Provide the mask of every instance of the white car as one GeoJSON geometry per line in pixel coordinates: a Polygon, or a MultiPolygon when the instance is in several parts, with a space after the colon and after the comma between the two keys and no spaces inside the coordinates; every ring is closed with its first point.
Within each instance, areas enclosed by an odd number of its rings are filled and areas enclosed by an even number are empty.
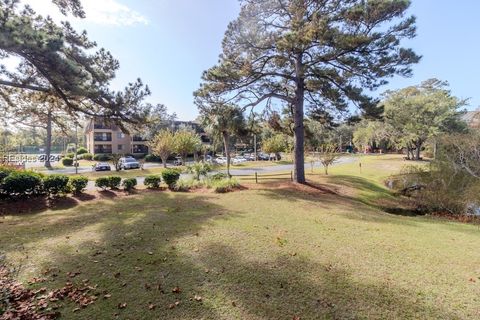
{"type": "Polygon", "coordinates": [[[125,170],[132,169],[138,169],[140,168],[140,164],[135,158],[131,157],[124,157],[126,158],[122,158],[119,160],[119,164],[120,168],[125,170]]]}
{"type": "Polygon", "coordinates": [[[232,163],[236,165],[236,164],[240,164],[248,161],[247,160],[247,159],[243,157],[236,157],[232,159],[232,163]]]}
{"type": "Polygon", "coordinates": [[[227,162],[227,158],[225,157],[217,157],[215,160],[216,163],[221,164],[226,164],[227,162]]]}

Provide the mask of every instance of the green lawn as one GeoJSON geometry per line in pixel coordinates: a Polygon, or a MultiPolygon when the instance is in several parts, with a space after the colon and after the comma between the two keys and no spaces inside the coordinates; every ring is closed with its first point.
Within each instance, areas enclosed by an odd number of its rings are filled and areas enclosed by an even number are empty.
{"type": "Polygon", "coordinates": [[[313,187],[299,187],[283,183],[253,185],[247,190],[227,194],[152,192],[144,191],[136,195],[104,194],[101,199],[63,202],[63,207],[31,215],[8,216],[0,220],[0,251],[6,254],[7,262],[21,267],[17,277],[29,287],[55,289],[63,286],[68,281],[90,283],[100,298],[90,306],[75,312],[76,305],[69,302],[57,302],[64,319],[286,319],[467,319],[480,318],[480,231],[478,226],[457,223],[426,217],[412,217],[392,215],[381,210],[377,202],[387,199],[391,204],[396,200],[382,185],[381,181],[391,173],[398,172],[405,163],[399,156],[360,157],[362,174],[357,162],[331,168],[329,178],[314,171],[309,177],[313,187]],[[47,281],[32,285],[26,283],[32,277],[44,277],[47,281]],[[67,272],[81,272],[73,278],[67,276],[67,272]],[[124,309],[117,308],[121,303],[128,303],[124,309]]]}

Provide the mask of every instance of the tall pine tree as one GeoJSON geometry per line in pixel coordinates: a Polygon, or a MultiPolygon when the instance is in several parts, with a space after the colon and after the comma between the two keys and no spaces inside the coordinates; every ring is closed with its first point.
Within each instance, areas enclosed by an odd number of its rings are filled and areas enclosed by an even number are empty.
{"type": "Polygon", "coordinates": [[[294,121],[295,155],[295,182],[305,183],[304,160],[304,121],[305,107],[324,110],[346,110],[351,102],[368,112],[375,109],[374,101],[363,93],[364,88],[373,90],[386,83],[385,79],[396,74],[407,76],[411,74],[410,66],[421,59],[410,49],[401,48],[401,39],[415,37],[415,17],[404,17],[411,1],[405,0],[243,0],[239,17],[229,24],[223,42],[223,50],[218,64],[204,73],[202,86],[195,93],[196,98],[208,101],[222,97],[225,101],[240,104],[245,108],[265,105],[274,100],[278,100],[292,110],[294,121]]]}

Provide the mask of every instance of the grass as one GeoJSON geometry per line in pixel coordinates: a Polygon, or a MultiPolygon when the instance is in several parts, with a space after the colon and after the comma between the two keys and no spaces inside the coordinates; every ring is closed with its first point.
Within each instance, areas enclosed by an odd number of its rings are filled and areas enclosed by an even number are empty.
{"type": "Polygon", "coordinates": [[[109,171],[93,171],[86,173],[81,173],[77,175],[85,176],[89,178],[89,180],[94,180],[99,177],[115,175],[115,176],[119,176],[123,178],[129,178],[144,177],[148,175],[156,174],[160,174],[165,169],[162,167],[156,167],[154,168],[136,169],[116,171],[115,170],[109,171]]]}
{"type": "Polygon", "coordinates": [[[381,184],[383,178],[396,171],[405,163],[398,157],[384,156],[380,157],[362,157],[362,174],[358,169],[358,162],[331,167],[329,178],[315,172],[308,177],[316,186],[319,182],[337,193],[282,183],[267,183],[253,186],[248,190],[226,194],[198,193],[146,192],[128,196],[111,195],[32,215],[11,215],[0,220],[0,250],[11,264],[21,266],[17,278],[25,283],[33,277],[47,277],[47,282],[31,285],[35,288],[46,287],[50,289],[61,287],[69,280],[80,283],[86,280],[100,292],[100,299],[85,309],[73,313],[76,306],[67,302],[58,304],[64,319],[135,319],[314,319],[471,319],[480,317],[480,231],[477,226],[445,221],[427,217],[409,217],[387,214],[374,205],[374,200],[392,196],[381,184]],[[72,279],[67,276],[67,272],[82,272],[72,279]],[[120,303],[128,303],[125,309],[117,308],[120,303]],[[52,268],[56,276],[44,272],[52,268]],[[101,297],[107,293],[112,295],[108,300],[101,297]]]}

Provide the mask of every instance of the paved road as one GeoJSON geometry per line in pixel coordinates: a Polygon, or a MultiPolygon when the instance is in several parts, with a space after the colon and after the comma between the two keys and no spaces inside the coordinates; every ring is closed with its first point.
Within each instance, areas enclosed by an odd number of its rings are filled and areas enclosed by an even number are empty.
{"type": "MultiPolygon", "coordinates": [[[[292,171],[293,169],[293,164],[288,164],[286,165],[275,165],[263,167],[253,168],[236,168],[230,170],[230,173],[235,176],[245,176],[254,175],[256,171],[259,174],[263,174],[279,172],[292,171]]],[[[354,157],[345,156],[335,161],[334,165],[356,162],[354,157]]],[[[96,188],[93,181],[89,181],[87,188],[87,190],[95,190],[96,188]]],[[[137,179],[138,185],[143,185],[144,180],[144,176],[138,176],[137,179]]],[[[159,167],[162,165],[154,164],[145,164],[144,168],[150,168],[159,167]]],[[[311,162],[305,164],[305,168],[307,172],[311,167],[311,162]]],[[[314,168],[318,168],[323,166],[318,162],[314,162],[314,168]]],[[[221,172],[225,173],[227,170],[220,170],[218,171],[214,171],[213,173],[217,172],[221,172]]],[[[182,174],[182,176],[190,176],[192,175],[186,174],[182,174]]],[[[88,168],[90,169],[86,172],[90,172],[92,168],[88,168]]],[[[59,172],[56,169],[55,172],[59,172]]]]}
{"type": "MultiPolygon", "coordinates": [[[[230,171],[231,174],[235,176],[250,175],[254,175],[256,171],[259,174],[264,174],[268,173],[279,172],[292,171],[294,168],[293,164],[287,164],[285,165],[275,165],[263,167],[255,168],[237,168],[233,167],[230,171]]],[[[352,157],[344,156],[346,157],[342,157],[335,161],[334,165],[346,163],[350,163],[356,160],[352,157]]],[[[305,170],[308,171],[311,167],[311,163],[306,161],[305,166],[305,170]]],[[[318,168],[322,166],[320,162],[314,162],[314,168],[318,168]]],[[[226,172],[226,170],[221,170],[221,172],[226,172]]]]}

